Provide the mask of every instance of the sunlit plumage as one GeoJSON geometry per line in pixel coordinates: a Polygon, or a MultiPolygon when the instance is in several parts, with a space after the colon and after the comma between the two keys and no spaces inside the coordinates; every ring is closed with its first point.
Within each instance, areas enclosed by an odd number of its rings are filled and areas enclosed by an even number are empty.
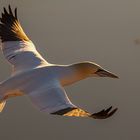
{"type": "Polygon", "coordinates": [[[100,66],[95,63],[91,62],[84,62],[76,63],[68,65],[61,65],[51,64],[48,62],[39,54],[34,45],[24,32],[21,26],[17,17],[17,8],[13,13],[10,5],[7,11],[5,7],[0,19],[1,23],[0,24],[0,36],[2,43],[1,47],[3,54],[8,62],[12,65],[13,69],[12,75],[6,80],[0,83],[0,111],[2,111],[6,102],[6,100],[12,97],[20,96],[24,95],[28,96],[34,105],[40,110],[51,114],[58,115],[68,116],[85,117],[91,117],[97,119],[103,119],[107,118],[111,116],[116,112],[117,108],[113,109],[110,107],[97,113],[92,114],[79,108],[70,101],[64,89],[64,86],[70,85],[80,80],[84,79],[88,77],[105,77],[118,78],[117,76],[104,69],[100,66]]]}

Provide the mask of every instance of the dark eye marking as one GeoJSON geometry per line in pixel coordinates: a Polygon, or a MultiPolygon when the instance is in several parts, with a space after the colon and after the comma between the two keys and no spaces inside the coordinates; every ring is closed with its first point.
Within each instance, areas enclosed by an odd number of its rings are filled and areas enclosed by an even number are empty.
{"type": "Polygon", "coordinates": [[[14,56],[7,56],[8,60],[10,60],[16,57],[16,55],[12,55],[14,56]]]}
{"type": "Polygon", "coordinates": [[[95,72],[97,73],[102,72],[105,70],[99,69],[95,72]]]}

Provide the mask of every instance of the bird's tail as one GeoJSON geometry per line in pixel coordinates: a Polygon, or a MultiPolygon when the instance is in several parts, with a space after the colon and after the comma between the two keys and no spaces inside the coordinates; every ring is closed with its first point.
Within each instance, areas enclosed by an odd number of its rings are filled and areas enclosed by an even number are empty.
{"type": "Polygon", "coordinates": [[[2,112],[5,106],[6,102],[6,100],[2,100],[4,101],[0,101],[0,114],[2,112]]]}

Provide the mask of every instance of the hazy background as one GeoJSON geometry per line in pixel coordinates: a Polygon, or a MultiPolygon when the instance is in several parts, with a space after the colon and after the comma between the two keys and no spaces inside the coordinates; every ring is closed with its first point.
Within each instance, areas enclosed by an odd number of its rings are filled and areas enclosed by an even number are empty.
{"type": "MultiPolygon", "coordinates": [[[[104,78],[94,78],[85,80],[66,88],[66,90],[70,98],[74,103],[91,112],[95,112],[112,105],[119,108],[118,112],[111,118],[106,120],[97,120],[86,118],[68,118],[48,115],[40,112],[34,108],[29,100],[25,97],[19,97],[9,100],[4,111],[0,115],[0,140],[7,140],[69,140],[73,139],[84,140],[139,140],[140,138],[140,62],[140,46],[136,46],[133,41],[135,39],[140,36],[140,0],[57,0],[41,0],[37,1],[33,0],[1,0],[0,5],[0,11],[2,11],[2,7],[11,4],[13,8],[16,6],[18,7],[18,16],[24,29],[29,37],[33,40],[37,48],[48,61],[52,63],[66,64],[86,60],[94,61],[109,70],[117,74],[120,78],[120,80],[104,78]]],[[[0,80],[3,80],[10,75],[10,67],[4,59],[0,52],[0,80]]]]}

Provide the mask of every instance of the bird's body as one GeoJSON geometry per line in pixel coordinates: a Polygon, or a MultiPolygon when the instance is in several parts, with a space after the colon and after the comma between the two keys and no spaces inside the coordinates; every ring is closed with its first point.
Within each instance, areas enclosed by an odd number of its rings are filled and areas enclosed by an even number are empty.
{"type": "Polygon", "coordinates": [[[94,118],[103,119],[107,118],[111,116],[115,113],[117,108],[110,112],[111,108],[106,109],[108,110],[103,110],[97,113],[91,114],[81,109],[72,103],[65,92],[64,87],[72,84],[83,79],[96,76],[101,77],[108,77],[116,78],[118,77],[104,69],[98,65],[92,62],[84,62],[76,63],[68,65],[63,65],[51,64],[44,59],[38,52],[35,46],[32,42],[26,35],[23,30],[17,18],[17,11],[15,8],[15,16],[13,13],[9,5],[9,13],[4,7],[4,13],[2,13],[0,28],[0,35],[2,42],[1,48],[3,53],[5,57],[13,67],[13,71],[10,78],[0,83],[0,107],[2,111],[7,99],[13,97],[25,95],[29,97],[34,105],[40,110],[48,113],[66,116],[73,116],[90,117],[94,118]]]}

